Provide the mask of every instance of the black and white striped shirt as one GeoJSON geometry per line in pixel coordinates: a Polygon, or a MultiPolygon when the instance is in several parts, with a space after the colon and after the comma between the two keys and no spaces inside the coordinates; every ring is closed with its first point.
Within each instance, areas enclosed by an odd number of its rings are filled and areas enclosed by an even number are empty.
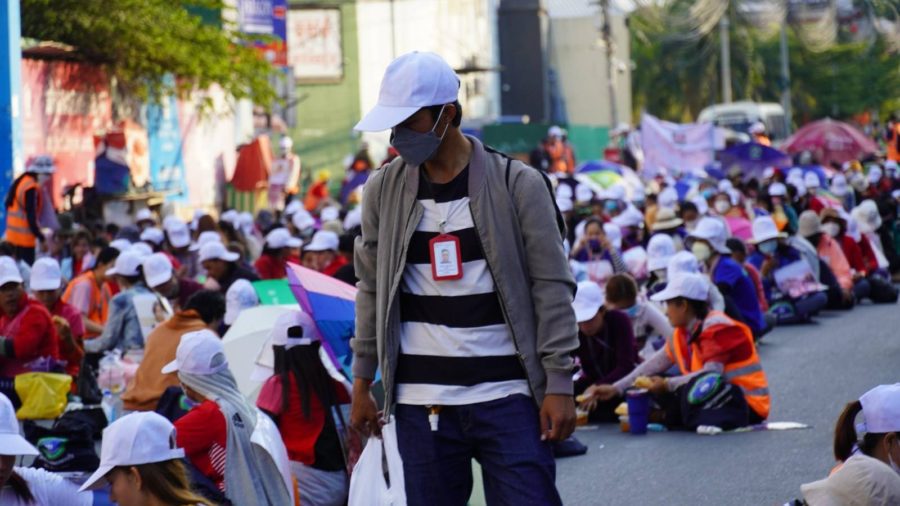
{"type": "Polygon", "coordinates": [[[397,368],[397,403],[423,405],[462,405],[489,401],[515,394],[531,395],[524,369],[518,357],[472,218],[469,206],[467,166],[452,182],[444,184],[429,183],[422,171],[417,197],[424,209],[424,214],[409,244],[400,293],[401,315],[401,353],[397,368]],[[439,223],[446,219],[445,232],[459,238],[463,273],[462,279],[447,281],[434,281],[430,263],[429,241],[440,233],[439,223]]]}

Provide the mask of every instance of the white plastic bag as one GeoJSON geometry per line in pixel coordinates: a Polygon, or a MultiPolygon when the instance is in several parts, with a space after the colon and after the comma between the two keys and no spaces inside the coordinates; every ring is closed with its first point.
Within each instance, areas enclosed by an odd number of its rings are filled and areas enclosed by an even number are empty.
{"type": "Polygon", "coordinates": [[[396,425],[392,417],[391,422],[382,428],[382,439],[370,438],[358,461],[351,478],[349,496],[349,506],[406,506],[406,501],[404,476],[402,462],[397,445],[396,425]],[[387,471],[382,465],[386,461],[387,471]],[[385,473],[390,483],[386,481],[385,473]]]}

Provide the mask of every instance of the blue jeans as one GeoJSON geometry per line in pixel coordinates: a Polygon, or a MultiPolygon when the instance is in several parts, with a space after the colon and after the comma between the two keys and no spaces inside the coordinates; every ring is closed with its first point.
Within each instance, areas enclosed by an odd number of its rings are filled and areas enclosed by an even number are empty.
{"type": "Polygon", "coordinates": [[[550,445],[541,441],[538,411],[532,398],[522,395],[514,395],[497,400],[462,406],[445,406],[440,410],[438,431],[431,431],[427,410],[424,406],[397,405],[395,413],[399,451],[403,461],[408,505],[444,505],[461,506],[466,505],[473,487],[471,459],[475,458],[482,467],[486,502],[491,505],[561,505],[561,500],[555,486],[555,465],[550,445]]]}

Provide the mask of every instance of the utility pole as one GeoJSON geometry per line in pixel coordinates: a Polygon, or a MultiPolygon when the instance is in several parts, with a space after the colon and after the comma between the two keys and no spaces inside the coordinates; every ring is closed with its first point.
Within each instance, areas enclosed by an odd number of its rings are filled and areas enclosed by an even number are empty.
{"type": "Polygon", "coordinates": [[[719,22],[721,54],[721,71],[722,93],[722,103],[731,103],[733,99],[732,94],[731,68],[730,45],[730,37],[729,30],[730,24],[728,11],[726,10],[719,22]]]}
{"type": "Polygon", "coordinates": [[[396,31],[395,33],[395,0],[389,0],[390,8],[390,23],[391,37],[392,59],[397,58],[396,31]]]}
{"type": "Polygon", "coordinates": [[[603,15],[603,24],[601,30],[602,38],[604,42],[606,53],[606,62],[608,82],[608,87],[610,114],[610,128],[615,128],[618,124],[617,100],[615,82],[614,47],[613,43],[610,10],[610,0],[600,0],[601,7],[603,15]]]}
{"type": "MultiPolygon", "coordinates": [[[[24,164],[23,155],[23,139],[21,107],[21,35],[20,0],[5,0],[0,3],[0,58],[2,58],[0,77],[0,195],[7,195],[14,176],[14,171],[21,170],[24,164]]],[[[6,206],[0,206],[0,234],[5,228],[6,206]]]]}
{"type": "Polygon", "coordinates": [[[782,82],[782,94],[781,99],[783,108],[785,113],[784,118],[785,125],[784,136],[790,135],[792,123],[791,86],[791,81],[789,63],[789,53],[787,33],[787,24],[786,22],[781,25],[780,38],[781,66],[782,82]]]}

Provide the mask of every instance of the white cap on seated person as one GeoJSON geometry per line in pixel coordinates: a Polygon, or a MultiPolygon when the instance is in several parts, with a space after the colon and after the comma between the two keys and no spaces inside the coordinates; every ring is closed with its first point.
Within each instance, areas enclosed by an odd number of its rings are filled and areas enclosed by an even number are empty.
{"type": "Polygon", "coordinates": [[[270,332],[266,343],[258,355],[254,369],[250,376],[250,380],[261,382],[265,381],[274,374],[274,357],[273,346],[284,346],[286,350],[298,346],[307,346],[322,340],[314,321],[308,314],[299,310],[285,313],[279,316],[270,332]],[[289,337],[289,329],[293,327],[301,327],[303,331],[303,337],[289,337]]]}
{"type": "Polygon", "coordinates": [[[574,300],[572,306],[575,313],[577,323],[582,323],[590,320],[595,317],[600,309],[605,303],[605,294],[603,289],[594,281],[583,281],[578,283],[574,300]]]}
{"type": "Polygon", "coordinates": [[[104,479],[109,472],[116,468],[163,462],[185,458],[184,450],[177,447],[174,425],[164,417],[154,412],[139,412],[126,415],[118,419],[103,430],[100,460],[100,466],[81,487],[80,491],[93,490],[103,487],[107,483],[104,479]]]}
{"type": "Polygon", "coordinates": [[[221,340],[216,334],[207,329],[191,332],[183,335],[176,351],[176,358],[161,369],[161,374],[167,374],[179,371],[196,375],[212,375],[228,367],[228,363],[226,358],[221,340]]]}
{"type": "Polygon", "coordinates": [[[611,222],[621,228],[630,227],[639,227],[643,225],[644,221],[644,215],[637,208],[630,204],[622,213],[612,218],[611,222]]]}
{"type": "Polygon", "coordinates": [[[267,248],[273,249],[290,248],[300,248],[304,242],[297,238],[292,237],[286,228],[278,228],[271,231],[267,234],[265,239],[267,248]]]}
{"type": "Polygon", "coordinates": [[[841,174],[837,174],[831,179],[830,190],[835,196],[842,197],[849,193],[849,186],[845,176],[841,174]]]}
{"type": "Polygon", "coordinates": [[[315,226],[316,222],[312,215],[304,209],[301,209],[294,213],[291,219],[292,224],[300,231],[304,231],[315,226]]]}
{"type": "Polygon", "coordinates": [[[594,193],[586,184],[581,183],[576,186],[575,191],[575,201],[579,203],[588,203],[592,201],[594,197],[594,193]]]}
{"type": "Polygon", "coordinates": [[[237,228],[239,217],[239,213],[235,210],[231,209],[222,213],[219,219],[220,222],[224,222],[229,223],[232,227],[237,228]]]}
{"type": "Polygon", "coordinates": [[[700,220],[695,228],[689,235],[689,239],[699,239],[704,240],[709,243],[713,250],[721,254],[729,254],[730,252],[726,245],[727,231],[724,224],[720,219],[709,217],[705,217],[700,220]]]}
{"type": "Polygon", "coordinates": [[[178,221],[170,224],[166,229],[169,242],[174,248],[182,248],[190,245],[191,241],[191,235],[188,227],[185,223],[178,221]]]}
{"type": "Polygon", "coordinates": [[[786,186],[782,183],[778,182],[773,182],[775,183],[770,184],[768,188],[768,192],[769,196],[776,197],[774,196],[781,197],[785,197],[787,194],[787,190],[786,186]]]}
{"type": "Polygon", "coordinates": [[[155,222],[153,214],[151,210],[147,208],[139,209],[135,215],[135,223],[138,224],[142,222],[147,221],[155,222]]]}
{"type": "Polygon", "coordinates": [[[19,431],[19,423],[16,417],[16,412],[11,402],[4,394],[0,393],[0,455],[7,456],[35,456],[39,455],[39,451],[24,438],[19,431]]]}
{"type": "Polygon", "coordinates": [[[143,231],[140,236],[141,241],[154,244],[158,246],[165,240],[165,236],[162,230],[158,228],[154,227],[149,227],[143,231]]]}
{"type": "Polygon", "coordinates": [[[676,190],[671,187],[667,187],[660,192],[657,198],[657,203],[660,208],[667,208],[674,209],[678,202],[678,195],[676,190]]]}
{"type": "Polygon", "coordinates": [[[227,262],[237,262],[240,258],[240,254],[229,251],[222,242],[209,242],[200,248],[199,257],[199,262],[204,262],[208,260],[221,260],[227,262]]]}
{"type": "Polygon", "coordinates": [[[803,182],[807,189],[814,189],[819,188],[821,183],[818,176],[812,172],[808,172],[804,175],[803,182]]]}
{"type": "Polygon", "coordinates": [[[109,246],[116,249],[120,252],[123,252],[127,250],[131,247],[131,243],[128,239],[120,238],[114,240],[110,242],[109,246]]]}
{"type": "Polygon", "coordinates": [[[361,206],[357,206],[346,214],[345,218],[343,222],[343,226],[344,230],[350,230],[356,227],[361,225],[362,214],[362,210],[361,206]]]}
{"type": "Polygon", "coordinates": [[[200,234],[195,244],[191,244],[190,251],[198,251],[205,245],[212,242],[222,242],[221,236],[218,232],[212,231],[205,231],[200,234]]]}
{"type": "Polygon", "coordinates": [[[651,229],[653,231],[666,230],[675,229],[683,224],[683,220],[676,215],[673,209],[667,208],[660,208],[657,213],[655,221],[651,229]]]}
{"type": "Polygon", "coordinates": [[[106,272],[107,276],[116,275],[128,277],[131,277],[139,275],[139,268],[142,264],[144,257],[137,252],[132,250],[128,250],[123,252],[117,257],[113,267],[106,272]]]}
{"type": "Polygon", "coordinates": [[[689,251],[680,251],[671,257],[667,265],[667,278],[670,279],[680,273],[700,273],[700,267],[699,262],[695,256],[689,251]]]}
{"type": "Polygon", "coordinates": [[[318,252],[321,251],[337,251],[339,246],[339,235],[333,232],[325,230],[320,231],[315,233],[310,243],[304,247],[304,251],[318,252]]]}
{"type": "Polygon", "coordinates": [[[787,238],[787,234],[778,231],[777,226],[771,216],[761,216],[756,218],[755,218],[752,224],[752,239],[748,241],[751,244],[757,244],[774,239],[787,238]]]}
{"type": "Polygon", "coordinates": [[[165,254],[161,253],[155,253],[143,260],[143,273],[146,284],[152,289],[164,284],[171,280],[173,276],[173,270],[171,262],[165,254]]]}
{"type": "Polygon", "coordinates": [[[651,271],[666,269],[670,260],[675,254],[675,249],[674,242],[671,236],[664,234],[656,234],[651,237],[647,247],[648,265],[648,269],[651,271]]]}
{"type": "Polygon", "coordinates": [[[556,204],[558,208],[561,213],[570,212],[573,210],[573,204],[572,199],[569,199],[558,197],[556,199],[556,204]]]}
{"type": "Polygon", "coordinates": [[[144,258],[149,256],[153,254],[153,250],[151,246],[144,242],[138,242],[133,244],[129,247],[127,251],[133,252],[144,258]]]}
{"type": "Polygon", "coordinates": [[[226,311],[224,317],[224,323],[231,326],[237,319],[242,311],[258,306],[260,303],[258,295],[251,282],[245,279],[239,279],[234,281],[227,291],[225,296],[226,302],[226,311]]]}
{"type": "Polygon", "coordinates": [[[688,299],[702,301],[707,301],[709,294],[709,283],[706,277],[700,274],[682,272],[669,279],[664,290],[651,296],[651,300],[658,302],[663,302],[682,297],[688,299]]]}
{"type": "Polygon", "coordinates": [[[573,191],[571,186],[567,184],[559,184],[556,189],[556,198],[562,198],[573,199],[574,197],[573,191]]]}
{"type": "Polygon", "coordinates": [[[340,211],[337,207],[331,206],[322,209],[320,214],[320,218],[323,223],[337,220],[339,219],[340,211]]]}
{"type": "Polygon", "coordinates": [[[30,281],[30,288],[32,292],[54,290],[60,289],[62,282],[62,276],[59,262],[53,258],[49,257],[37,259],[32,266],[30,281]]]}
{"type": "Polygon", "coordinates": [[[286,207],[284,211],[284,216],[289,217],[302,210],[303,210],[303,206],[299,200],[292,200],[286,207]]]}
{"type": "Polygon", "coordinates": [[[900,383],[878,385],[864,394],[859,399],[862,407],[864,422],[857,426],[857,432],[862,433],[885,434],[893,432],[900,432],[900,383]]]}

